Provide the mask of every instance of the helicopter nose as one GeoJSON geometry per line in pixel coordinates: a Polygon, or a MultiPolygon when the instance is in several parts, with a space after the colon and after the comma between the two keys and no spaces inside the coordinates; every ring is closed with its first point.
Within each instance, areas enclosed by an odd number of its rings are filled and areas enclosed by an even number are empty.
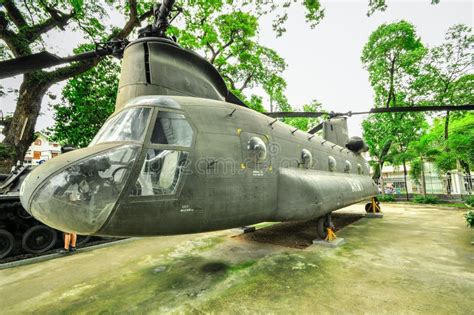
{"type": "Polygon", "coordinates": [[[58,230],[86,235],[95,233],[106,221],[118,200],[127,180],[140,147],[136,145],[126,145],[118,146],[112,148],[108,145],[100,145],[67,153],[39,166],[31,172],[22,185],[20,192],[21,200],[23,207],[38,220],[58,230]]]}

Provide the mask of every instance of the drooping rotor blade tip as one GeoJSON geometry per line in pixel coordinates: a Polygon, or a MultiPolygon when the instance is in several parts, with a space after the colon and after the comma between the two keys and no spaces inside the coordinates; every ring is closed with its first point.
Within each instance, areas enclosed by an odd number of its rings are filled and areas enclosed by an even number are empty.
{"type": "Polygon", "coordinates": [[[45,51],[38,53],[29,55],[21,57],[0,62],[0,79],[9,77],[34,71],[58,65],[67,62],[63,59],[55,55],[45,51]]]}

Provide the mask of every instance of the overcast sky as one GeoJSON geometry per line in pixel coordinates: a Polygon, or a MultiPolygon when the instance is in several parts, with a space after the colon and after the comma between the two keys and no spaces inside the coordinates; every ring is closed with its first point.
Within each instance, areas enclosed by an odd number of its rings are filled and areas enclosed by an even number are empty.
{"type": "MultiPolygon", "coordinates": [[[[316,99],[323,103],[323,108],[335,111],[362,111],[371,108],[373,96],[367,73],[362,67],[360,60],[361,51],[369,36],[379,25],[403,19],[413,23],[424,44],[431,47],[442,43],[445,33],[449,26],[460,23],[473,26],[474,5],[472,1],[441,0],[439,5],[430,5],[431,0],[387,0],[388,8],[385,12],[378,12],[370,17],[366,17],[368,0],[322,1],[325,11],[325,17],[315,29],[311,29],[305,22],[303,8],[296,6],[290,8],[286,35],[277,39],[271,28],[271,20],[266,18],[260,20],[260,39],[262,44],[275,50],[285,59],[288,66],[283,75],[288,84],[287,97],[292,105],[304,104],[316,99]]],[[[53,52],[63,56],[80,42],[80,36],[73,34],[68,34],[67,42],[58,32],[47,38],[59,44],[53,52]]],[[[52,112],[48,107],[49,98],[45,96],[36,129],[41,130],[53,124],[52,112]]],[[[362,135],[360,124],[364,116],[354,116],[348,120],[350,135],[362,135]]],[[[15,107],[15,97],[11,95],[0,99],[0,108],[4,113],[13,112],[15,107]]],[[[20,77],[0,81],[4,87],[19,88],[20,77]]],[[[52,88],[53,93],[59,96],[63,84],[58,84],[52,88]]]]}

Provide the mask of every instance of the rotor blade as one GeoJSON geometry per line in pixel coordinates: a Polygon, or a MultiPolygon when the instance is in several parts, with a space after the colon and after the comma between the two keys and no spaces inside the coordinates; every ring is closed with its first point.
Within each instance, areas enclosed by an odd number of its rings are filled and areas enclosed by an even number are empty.
{"type": "Polygon", "coordinates": [[[64,63],[92,59],[107,55],[112,54],[114,50],[107,48],[103,48],[94,51],[90,51],[67,57],[62,58],[46,51],[1,62],[0,63],[0,79],[34,71],[59,65],[64,63]]]}
{"type": "Polygon", "coordinates": [[[419,106],[401,107],[379,108],[373,108],[367,112],[352,112],[346,113],[350,115],[367,114],[379,113],[396,112],[419,112],[442,111],[469,111],[474,110],[474,105],[470,104],[468,105],[449,105],[419,106]]]}
{"type": "Polygon", "coordinates": [[[45,51],[30,55],[9,60],[0,62],[0,79],[41,69],[53,66],[58,65],[64,62],[62,58],[45,51]]]}
{"type": "Polygon", "coordinates": [[[320,123],[308,131],[308,133],[313,134],[319,131],[323,128],[324,122],[322,122],[320,123]]]}
{"type": "Polygon", "coordinates": [[[270,117],[275,118],[290,118],[299,117],[314,118],[319,117],[325,115],[330,115],[330,113],[324,112],[266,112],[264,114],[270,117]]]}
{"type": "Polygon", "coordinates": [[[392,112],[419,112],[442,111],[469,111],[474,110],[474,105],[436,105],[432,106],[417,106],[401,107],[379,108],[373,108],[368,111],[360,112],[352,112],[350,111],[345,113],[331,112],[268,112],[264,114],[270,117],[277,118],[293,118],[297,117],[310,118],[316,118],[324,115],[328,115],[330,117],[345,116],[349,116],[363,114],[385,113],[392,112]]]}

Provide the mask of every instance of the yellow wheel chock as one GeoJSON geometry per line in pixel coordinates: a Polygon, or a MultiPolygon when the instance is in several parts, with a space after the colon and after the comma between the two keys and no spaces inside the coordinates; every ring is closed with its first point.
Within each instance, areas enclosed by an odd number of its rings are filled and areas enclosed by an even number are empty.
{"type": "Polygon", "coordinates": [[[382,213],[381,209],[380,204],[376,197],[373,197],[370,202],[366,204],[365,209],[367,213],[374,213],[372,214],[378,213],[382,213]]]}
{"type": "Polygon", "coordinates": [[[332,241],[336,239],[337,237],[332,228],[328,227],[327,230],[327,235],[325,239],[325,241],[332,241]]]}
{"type": "Polygon", "coordinates": [[[372,202],[372,212],[374,213],[378,212],[382,212],[380,207],[379,204],[378,199],[377,201],[376,197],[372,197],[371,204],[372,202]]]}

